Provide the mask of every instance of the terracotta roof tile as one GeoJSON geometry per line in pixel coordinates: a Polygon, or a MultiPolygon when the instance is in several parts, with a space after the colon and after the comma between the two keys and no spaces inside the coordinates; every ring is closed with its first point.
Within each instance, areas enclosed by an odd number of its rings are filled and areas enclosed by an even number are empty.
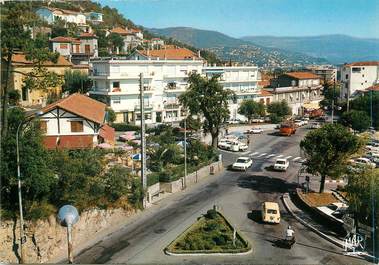
{"type": "Polygon", "coordinates": [[[99,136],[105,140],[103,141],[110,144],[114,144],[115,142],[115,129],[106,124],[105,124],[100,128],[99,135],[99,136]]]}
{"type": "Polygon", "coordinates": [[[60,136],[48,136],[44,136],[43,139],[43,143],[45,147],[46,148],[51,150],[52,149],[81,149],[92,148],[93,146],[93,135],[62,135],[60,136]]]}
{"type": "Polygon", "coordinates": [[[371,91],[379,91],[379,84],[375,84],[375,85],[369,87],[364,90],[371,91]]]}
{"type": "Polygon", "coordinates": [[[98,38],[95,34],[91,33],[83,32],[85,33],[81,33],[79,37],[80,38],[98,38]]]}
{"type": "Polygon", "coordinates": [[[65,42],[69,43],[73,42],[76,43],[80,43],[80,40],[75,38],[69,37],[60,36],[49,40],[51,42],[65,42]]]}
{"type": "Polygon", "coordinates": [[[283,74],[297,79],[320,79],[320,76],[314,74],[309,72],[291,72],[283,74]]]}
{"type": "Polygon", "coordinates": [[[270,92],[266,90],[262,89],[261,88],[260,95],[263,96],[271,96],[274,95],[270,92]]]}
{"type": "MultiPolygon", "coordinates": [[[[25,54],[19,53],[18,54],[14,54],[12,57],[12,64],[20,66],[27,65],[33,65],[33,62],[26,59],[26,58],[25,54]]],[[[72,66],[72,63],[71,63],[62,56],[60,55],[58,58],[57,63],[52,63],[54,62],[48,61],[44,62],[43,66],[72,66]]]]}
{"type": "Polygon", "coordinates": [[[363,61],[361,62],[355,62],[348,64],[344,65],[347,66],[379,66],[379,61],[363,61]]]}
{"type": "Polygon", "coordinates": [[[127,35],[131,34],[129,30],[119,27],[115,27],[117,28],[114,28],[109,32],[118,34],[123,35],[127,35]]]}
{"type": "Polygon", "coordinates": [[[145,51],[147,50],[140,51],[143,55],[157,58],[161,59],[176,60],[197,59],[202,59],[197,56],[197,54],[188,49],[184,48],[167,48],[165,49],[153,50],[145,51]]]}
{"type": "Polygon", "coordinates": [[[58,107],[65,110],[87,119],[100,124],[103,124],[105,115],[105,109],[106,105],[105,104],[81,94],[76,93],[64,98],[59,100],[43,108],[42,107],[42,112],[46,113],[47,112],[58,107]]]}

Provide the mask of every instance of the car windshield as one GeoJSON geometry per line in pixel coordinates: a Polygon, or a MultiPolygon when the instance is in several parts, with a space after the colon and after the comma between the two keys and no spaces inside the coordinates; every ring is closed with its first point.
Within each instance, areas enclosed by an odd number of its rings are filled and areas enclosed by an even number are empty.
{"type": "Polygon", "coordinates": [[[335,211],[335,210],[339,209],[337,208],[339,207],[333,204],[329,205],[326,207],[328,208],[335,211]]]}
{"type": "Polygon", "coordinates": [[[269,214],[277,214],[277,210],[271,209],[267,209],[266,213],[267,212],[269,214]]]}
{"type": "Polygon", "coordinates": [[[235,162],[240,163],[245,163],[249,161],[246,159],[237,159],[237,161],[235,162]]]}
{"type": "Polygon", "coordinates": [[[278,164],[285,164],[285,161],[279,160],[275,163],[278,164]]]}

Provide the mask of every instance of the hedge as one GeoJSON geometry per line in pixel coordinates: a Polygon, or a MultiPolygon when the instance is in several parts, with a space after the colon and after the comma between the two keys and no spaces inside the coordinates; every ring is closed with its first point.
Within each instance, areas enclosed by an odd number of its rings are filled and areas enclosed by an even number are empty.
{"type": "Polygon", "coordinates": [[[139,131],[140,129],[140,127],[135,125],[123,123],[113,123],[112,126],[116,131],[139,131]]]}

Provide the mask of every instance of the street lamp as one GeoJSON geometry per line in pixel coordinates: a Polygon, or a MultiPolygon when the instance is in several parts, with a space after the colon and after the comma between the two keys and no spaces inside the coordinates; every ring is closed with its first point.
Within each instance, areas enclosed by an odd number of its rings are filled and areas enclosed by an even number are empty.
{"type": "Polygon", "coordinates": [[[77,223],[79,219],[79,215],[77,210],[74,206],[70,205],[65,205],[59,209],[58,215],[58,219],[61,225],[67,227],[68,250],[68,255],[69,263],[72,264],[73,262],[73,253],[72,236],[71,231],[72,233],[72,226],[76,223],[77,223]]]}
{"type": "Polygon", "coordinates": [[[18,126],[17,128],[16,135],[16,155],[17,171],[18,193],[19,204],[20,220],[20,263],[24,263],[25,261],[25,253],[23,250],[23,245],[26,241],[26,239],[24,235],[24,223],[23,214],[22,199],[21,178],[20,164],[19,145],[19,134],[20,130],[22,127],[22,125],[26,125],[32,121],[33,119],[42,115],[43,115],[43,111],[39,111],[30,119],[29,119],[25,122],[26,121],[21,121],[18,126]]]}

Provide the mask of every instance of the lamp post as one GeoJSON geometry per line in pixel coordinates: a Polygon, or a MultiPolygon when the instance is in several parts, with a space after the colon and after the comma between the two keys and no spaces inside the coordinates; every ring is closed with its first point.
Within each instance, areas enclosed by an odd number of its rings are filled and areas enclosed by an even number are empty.
{"type": "Polygon", "coordinates": [[[187,132],[186,134],[187,126],[187,114],[184,120],[184,188],[186,188],[186,184],[187,170],[187,132]]]}
{"type": "Polygon", "coordinates": [[[72,226],[76,223],[77,223],[79,219],[79,215],[77,210],[74,206],[70,205],[65,205],[59,209],[58,215],[58,219],[61,225],[67,227],[67,231],[68,249],[68,259],[70,264],[74,263],[73,262],[73,254],[72,233],[72,226]]]}
{"type": "Polygon", "coordinates": [[[25,261],[25,252],[23,249],[23,245],[26,241],[26,239],[24,235],[24,221],[23,216],[22,195],[22,189],[20,164],[19,145],[19,137],[20,129],[21,129],[23,125],[27,124],[30,122],[35,118],[42,115],[44,113],[40,111],[38,112],[37,112],[33,118],[29,119],[26,123],[23,121],[20,122],[17,128],[16,135],[16,157],[17,171],[18,193],[19,206],[20,218],[20,263],[24,263],[25,261]]]}

